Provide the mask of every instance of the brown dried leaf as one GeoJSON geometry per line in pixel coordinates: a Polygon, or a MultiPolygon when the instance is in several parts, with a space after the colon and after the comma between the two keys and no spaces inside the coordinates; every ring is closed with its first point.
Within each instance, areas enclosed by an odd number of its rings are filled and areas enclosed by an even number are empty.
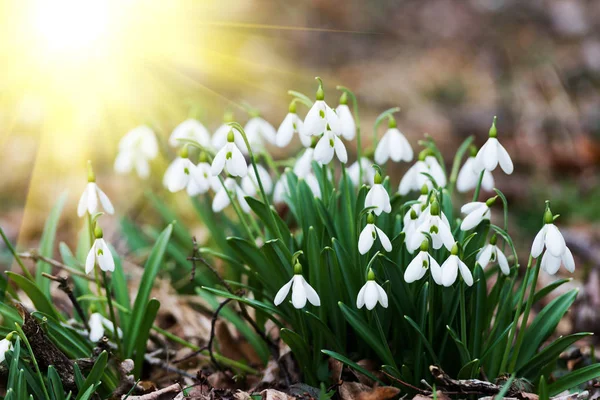
{"type": "Polygon", "coordinates": [[[342,400],[383,400],[392,399],[400,393],[400,389],[389,386],[379,386],[371,388],[359,382],[344,382],[339,388],[339,395],[342,400]]]}
{"type": "Polygon", "coordinates": [[[262,398],[265,400],[295,400],[296,398],[288,395],[285,393],[272,389],[266,389],[261,392],[262,398]]]}

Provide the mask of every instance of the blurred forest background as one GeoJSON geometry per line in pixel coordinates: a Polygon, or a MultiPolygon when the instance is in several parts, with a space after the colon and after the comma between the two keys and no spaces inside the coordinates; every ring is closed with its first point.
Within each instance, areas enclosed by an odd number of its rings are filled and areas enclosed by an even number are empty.
{"type": "MultiPolygon", "coordinates": [[[[152,189],[187,212],[187,198],[166,193],[159,185],[169,157],[154,161],[152,181],[144,182],[133,176],[115,176],[112,167],[119,139],[134,126],[149,124],[164,142],[174,127],[193,112],[211,131],[218,127],[226,110],[232,110],[241,124],[248,119],[240,104],[246,103],[259,110],[276,128],[288,110],[288,88],[314,95],[317,74],[326,82],[326,101],[337,105],[336,84],[352,88],[359,98],[364,141],[370,141],[375,117],[386,108],[399,106],[398,126],[415,148],[425,132],[432,136],[446,155],[447,166],[461,142],[472,134],[478,146],[484,143],[493,115],[499,115],[498,135],[516,163],[513,176],[495,174],[497,185],[507,196],[516,216],[509,226],[521,249],[526,252],[541,221],[545,199],[552,199],[552,210],[562,215],[558,222],[578,262],[576,286],[586,285],[579,310],[571,323],[579,324],[579,329],[600,331],[596,311],[600,305],[600,228],[600,1],[594,0],[416,0],[374,1],[353,0],[267,1],[136,1],[108,2],[106,8],[79,11],[75,14],[45,7],[38,0],[0,2],[0,224],[22,249],[35,246],[47,214],[61,192],[69,190],[69,201],[58,238],[72,244],[81,222],[75,216],[75,207],[86,180],[85,161],[93,160],[99,184],[114,202],[118,214],[135,214],[140,222],[151,222],[155,216],[144,202],[144,191],[152,189]],[[87,38],[80,34],[92,25],[96,30],[87,38]]],[[[395,165],[393,182],[397,182],[409,164],[395,165]]],[[[10,264],[7,252],[1,251],[0,265],[10,264]]],[[[108,231],[116,241],[117,219],[108,231]]],[[[201,220],[194,229],[201,233],[201,220]]]]}

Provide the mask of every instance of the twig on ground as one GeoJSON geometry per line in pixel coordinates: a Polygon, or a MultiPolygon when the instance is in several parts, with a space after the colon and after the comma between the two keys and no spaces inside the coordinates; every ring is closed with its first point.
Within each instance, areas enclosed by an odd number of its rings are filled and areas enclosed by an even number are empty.
{"type": "MultiPolygon", "coordinates": [[[[157,400],[162,396],[166,394],[173,393],[180,393],[182,390],[180,383],[176,383],[164,388],[144,395],[136,396],[130,396],[126,398],[129,400],[157,400]]],[[[123,399],[127,396],[123,394],[122,399],[123,399]]]]}
{"type": "Polygon", "coordinates": [[[432,392],[428,390],[422,389],[403,381],[398,378],[391,375],[384,371],[381,371],[382,373],[392,380],[398,383],[403,386],[407,387],[415,391],[420,394],[429,396],[432,392]]]}
{"type": "Polygon", "coordinates": [[[40,254],[35,250],[31,250],[31,251],[17,254],[20,257],[26,259],[30,259],[36,262],[42,261],[54,267],[66,270],[72,274],[88,280],[93,282],[94,278],[78,270],[68,266],[58,261],[44,256],[40,254]]]}
{"type": "Polygon", "coordinates": [[[74,308],[81,319],[87,331],[89,332],[90,328],[82,307],[77,300],[68,282],[68,277],[62,277],[54,276],[45,272],[41,274],[47,278],[54,281],[59,283],[58,288],[66,294],[70,300],[74,308]]]}

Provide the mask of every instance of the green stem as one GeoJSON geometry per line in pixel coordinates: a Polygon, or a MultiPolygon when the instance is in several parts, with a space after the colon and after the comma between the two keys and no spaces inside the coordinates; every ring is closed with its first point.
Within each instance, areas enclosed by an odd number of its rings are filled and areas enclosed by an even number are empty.
{"type": "Polygon", "coordinates": [[[461,281],[460,286],[460,304],[461,322],[460,320],[461,326],[461,339],[465,346],[467,346],[467,331],[466,324],[467,322],[465,293],[465,285],[464,281],[461,281]]]}
{"type": "Polygon", "coordinates": [[[245,218],[244,217],[243,212],[238,206],[236,200],[227,188],[222,177],[219,175],[219,179],[223,188],[226,192],[230,200],[230,202],[239,219],[241,223],[244,227],[248,236],[248,239],[254,244],[254,236],[245,218]]]}
{"type": "Polygon", "coordinates": [[[430,276],[429,280],[431,287],[430,285],[430,290],[428,294],[429,300],[429,310],[428,314],[429,320],[429,325],[428,329],[429,337],[429,342],[433,344],[434,343],[433,339],[434,323],[434,314],[433,310],[435,309],[434,306],[434,292],[435,286],[433,280],[434,279],[430,276]]]}
{"type": "Polygon", "coordinates": [[[476,202],[479,196],[483,179],[485,171],[485,169],[481,171],[478,181],[477,186],[476,186],[473,198],[473,202],[476,202]]]}
{"type": "Polygon", "coordinates": [[[523,342],[526,328],[530,311],[532,307],[535,293],[536,286],[539,274],[540,268],[540,260],[539,257],[534,268],[534,274],[529,293],[526,306],[521,323],[517,338],[516,344],[514,350],[512,359],[509,367],[509,371],[514,372],[515,370],[518,355],[523,342]]]}
{"type": "Polygon", "coordinates": [[[110,318],[113,325],[113,333],[118,350],[119,354],[121,355],[123,354],[121,344],[121,339],[118,334],[118,328],[117,321],[113,305],[112,299],[112,295],[106,271],[103,271],[103,277],[104,285],[106,293],[107,304],[108,304],[110,318]]]}
{"type": "Polygon", "coordinates": [[[24,275],[31,281],[35,281],[35,279],[29,271],[24,264],[22,260],[11,243],[8,239],[5,233],[1,227],[0,228],[0,234],[2,237],[7,247],[18,264],[22,270],[24,275]]]}
{"type": "Polygon", "coordinates": [[[363,170],[361,161],[362,155],[361,132],[360,121],[358,109],[358,104],[357,99],[354,93],[349,89],[343,86],[337,86],[336,88],[345,92],[351,97],[353,105],[353,110],[355,121],[356,128],[357,148],[357,157],[359,169],[359,187],[362,182],[363,170]]]}
{"type": "Polygon", "coordinates": [[[38,378],[39,380],[46,399],[51,400],[48,392],[40,369],[36,359],[35,355],[27,338],[27,337],[19,324],[15,323],[16,330],[24,342],[28,350],[38,378]]]}

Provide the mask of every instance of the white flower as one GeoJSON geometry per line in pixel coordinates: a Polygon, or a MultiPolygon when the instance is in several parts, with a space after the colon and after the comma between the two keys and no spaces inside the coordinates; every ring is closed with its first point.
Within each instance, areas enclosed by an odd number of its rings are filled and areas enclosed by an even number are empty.
{"type": "Polygon", "coordinates": [[[495,235],[493,237],[489,244],[488,244],[480,250],[477,256],[476,262],[480,265],[482,269],[486,268],[490,261],[497,261],[500,268],[502,272],[506,275],[510,275],[510,268],[506,257],[501,250],[497,247],[496,242],[495,235]]]}
{"type": "Polygon", "coordinates": [[[565,252],[567,247],[566,246],[564,238],[556,226],[552,223],[545,223],[541,230],[539,231],[534,240],[531,251],[532,257],[537,258],[542,252],[545,246],[549,253],[556,258],[560,258],[565,252]]]}
{"type": "Polygon", "coordinates": [[[382,184],[382,179],[378,172],[376,173],[374,181],[375,181],[374,185],[370,189],[365,198],[365,208],[371,207],[375,207],[372,211],[379,216],[382,212],[389,213],[391,212],[391,205],[389,195],[386,189],[382,184]]]}
{"type": "Polygon", "coordinates": [[[356,127],[354,119],[350,111],[349,107],[345,104],[339,104],[336,110],[340,125],[340,133],[345,139],[349,141],[353,140],[356,134],[356,127]]]}
{"type": "Polygon", "coordinates": [[[187,188],[188,195],[192,197],[206,193],[210,189],[217,191],[221,185],[219,179],[211,174],[211,165],[206,162],[199,162],[193,170],[187,188]]]}
{"type": "Polygon", "coordinates": [[[94,342],[98,342],[104,335],[104,327],[102,322],[103,316],[99,313],[91,313],[88,324],[90,328],[89,337],[90,341],[94,342]]]}
{"type": "Polygon", "coordinates": [[[402,230],[405,234],[405,242],[412,238],[418,227],[418,214],[412,207],[405,215],[403,219],[403,228],[402,230]]]}
{"type": "Polygon", "coordinates": [[[89,274],[93,269],[96,263],[97,263],[101,270],[110,272],[114,271],[115,267],[114,259],[110,250],[106,243],[102,237],[97,235],[97,237],[94,242],[86,257],[85,270],[86,274],[89,274]]]}
{"type": "Polygon", "coordinates": [[[242,135],[239,130],[231,126],[226,123],[224,123],[217,129],[213,135],[212,140],[212,144],[213,148],[218,149],[222,148],[227,144],[228,140],[227,141],[229,132],[233,132],[234,136],[234,141],[239,150],[244,154],[248,154],[248,150],[242,135]]]}
{"type": "Polygon", "coordinates": [[[484,220],[489,220],[491,215],[490,206],[494,202],[495,198],[492,198],[485,202],[471,202],[466,204],[461,207],[461,211],[463,214],[467,214],[463,220],[460,227],[461,230],[466,231],[470,230],[474,228],[478,225],[484,220]]]}
{"type": "Polygon", "coordinates": [[[277,306],[281,304],[287,296],[291,287],[292,293],[292,303],[295,308],[300,309],[306,305],[307,300],[315,306],[320,306],[320,299],[316,291],[309,285],[301,274],[294,274],[293,278],[280,289],[275,296],[274,303],[277,306]]]}
{"type": "Polygon", "coordinates": [[[314,196],[315,197],[320,199],[321,197],[321,192],[320,188],[319,183],[315,175],[312,172],[308,174],[303,178],[299,178],[304,180],[311,190],[314,196]]]}
{"type": "Polygon", "coordinates": [[[233,178],[226,178],[221,187],[214,196],[212,204],[212,208],[213,212],[220,212],[230,204],[230,196],[236,196],[237,200],[244,211],[248,214],[251,210],[250,207],[245,199],[246,194],[233,178]]]}
{"type": "Polygon", "coordinates": [[[174,193],[187,188],[195,175],[196,175],[196,166],[187,157],[178,157],[170,164],[165,173],[163,179],[163,184],[169,191],[174,193]]]}
{"type": "Polygon", "coordinates": [[[333,159],[334,153],[342,163],[347,163],[347,152],[345,146],[339,137],[331,130],[327,130],[319,140],[314,151],[314,159],[323,164],[328,164],[333,159]]]}
{"type": "Polygon", "coordinates": [[[495,116],[494,121],[489,132],[489,137],[486,143],[481,147],[476,156],[475,163],[473,164],[474,170],[478,174],[483,170],[492,171],[499,165],[505,173],[510,175],[513,171],[513,164],[509,154],[506,150],[500,143],[497,138],[497,131],[495,126],[496,118],[495,116]]]}
{"type": "Polygon", "coordinates": [[[128,173],[135,168],[137,173],[141,178],[146,179],[150,173],[150,168],[149,161],[154,159],[158,154],[158,144],[154,133],[148,126],[140,126],[127,133],[119,142],[119,150],[114,164],[114,168],[117,173],[122,174],[128,173]]]}
{"type": "Polygon", "coordinates": [[[392,246],[390,240],[386,234],[379,228],[374,224],[374,217],[370,214],[367,218],[367,224],[363,229],[359,236],[358,247],[360,254],[366,254],[370,250],[374,243],[377,237],[378,238],[383,248],[388,252],[392,251],[392,246]]]}
{"type": "Polygon", "coordinates": [[[302,178],[311,173],[312,173],[312,162],[314,159],[314,149],[309,147],[304,152],[301,157],[297,159],[294,165],[293,172],[300,178],[302,178]]]}
{"type": "MultiPolygon", "coordinates": [[[[250,163],[248,166],[248,174],[242,179],[241,186],[244,192],[249,196],[253,196],[259,191],[259,186],[253,166],[250,163]]],[[[271,178],[268,172],[262,165],[258,164],[257,168],[262,185],[264,190],[266,194],[270,194],[273,189],[273,183],[271,178]]]]}
{"type": "Polygon", "coordinates": [[[287,179],[284,173],[280,178],[275,185],[273,195],[273,201],[276,203],[281,203],[285,202],[286,198],[289,194],[289,188],[287,179]]]}
{"type": "Polygon", "coordinates": [[[6,352],[13,349],[13,346],[11,341],[5,338],[5,339],[0,340],[0,363],[4,362],[5,360],[5,356],[6,352]]]}
{"type": "Polygon", "coordinates": [[[362,182],[359,183],[359,160],[355,161],[351,166],[347,168],[347,173],[354,186],[359,186],[360,184],[364,184],[371,185],[374,181],[376,169],[372,168],[373,162],[365,157],[361,157],[360,162],[361,167],[362,165],[362,182]]]}
{"type": "MultiPolygon", "coordinates": [[[[288,145],[292,139],[294,133],[297,133],[303,146],[306,147],[310,147],[312,143],[312,137],[303,133],[303,122],[295,112],[290,111],[286,116],[279,127],[276,134],[276,144],[280,147],[284,147],[288,145]]],[[[295,104],[294,109],[295,111],[295,104]]]]}
{"type": "Polygon", "coordinates": [[[218,152],[215,156],[212,163],[211,170],[212,175],[215,176],[219,175],[223,171],[224,167],[229,175],[243,177],[247,175],[247,165],[243,155],[234,141],[234,134],[232,130],[228,134],[228,141],[218,152]]]}
{"type": "Polygon", "coordinates": [[[434,281],[439,285],[441,285],[441,268],[437,261],[428,253],[428,245],[426,240],[421,245],[421,250],[408,265],[404,274],[404,279],[407,283],[411,283],[422,278],[428,269],[430,269],[434,281]]]}
{"type": "Polygon", "coordinates": [[[341,126],[338,115],[322,100],[317,100],[313,105],[307,114],[304,121],[304,133],[307,135],[319,135],[325,132],[328,125],[330,130],[337,134],[341,134],[341,126]]]}
{"type": "Polygon", "coordinates": [[[424,233],[429,233],[432,239],[432,245],[435,250],[440,249],[443,245],[449,250],[451,250],[454,243],[454,239],[451,232],[447,219],[444,214],[440,212],[439,205],[436,201],[428,207],[430,208],[424,211],[419,218],[419,224],[411,238],[407,238],[407,248],[410,253],[414,252],[421,244],[427,238],[424,233]]]}
{"type": "Polygon", "coordinates": [[[179,124],[173,131],[169,139],[169,144],[173,147],[177,147],[183,144],[185,144],[178,139],[187,139],[196,141],[197,143],[206,148],[211,148],[211,141],[210,134],[203,124],[194,119],[190,118],[179,124]]]}
{"type": "Polygon", "coordinates": [[[575,264],[573,256],[569,248],[565,246],[565,251],[561,257],[556,257],[552,255],[549,251],[546,251],[542,257],[540,268],[548,273],[548,274],[553,275],[557,272],[560,267],[561,262],[569,272],[573,273],[575,269],[575,264]]]}
{"type": "Polygon", "coordinates": [[[394,122],[381,139],[378,144],[376,149],[374,158],[376,163],[382,165],[386,163],[390,159],[395,162],[405,161],[408,162],[412,161],[413,157],[413,151],[411,146],[405,137],[396,127],[395,120],[394,122]]]}
{"type": "Polygon", "coordinates": [[[94,181],[89,181],[79,201],[77,211],[79,217],[85,216],[86,210],[91,216],[98,210],[98,203],[99,201],[103,208],[108,214],[114,214],[114,208],[111,202],[107,196],[97,185],[94,181]]]}
{"type": "Polygon", "coordinates": [[[249,142],[252,148],[261,148],[263,143],[262,138],[266,139],[268,143],[275,144],[276,142],[276,132],[274,127],[267,121],[260,117],[256,116],[251,118],[245,125],[244,130],[247,136],[249,142]]]}
{"type": "MultiPolygon", "coordinates": [[[[475,171],[475,157],[469,157],[459,172],[456,184],[457,191],[463,193],[475,189],[478,183],[480,173],[475,171]]],[[[491,172],[489,171],[485,170],[482,181],[481,187],[487,191],[491,191],[494,187],[495,182],[491,172]]]]}
{"type": "Polygon", "coordinates": [[[399,187],[399,194],[404,195],[408,194],[412,190],[421,190],[424,184],[431,190],[432,184],[428,176],[424,175],[424,172],[432,176],[439,187],[444,187],[446,184],[446,178],[442,168],[435,157],[431,155],[426,155],[423,160],[419,160],[412,166],[408,170],[401,180],[399,187]]]}
{"type": "Polygon", "coordinates": [[[360,290],[358,294],[357,299],[356,305],[359,309],[366,305],[367,310],[372,310],[376,305],[378,301],[384,308],[388,308],[388,299],[387,295],[381,286],[375,281],[375,277],[373,271],[369,270],[367,281],[360,290]]]}
{"type": "Polygon", "coordinates": [[[468,286],[473,286],[473,278],[471,272],[464,262],[459,258],[457,254],[458,250],[457,246],[454,246],[452,253],[441,266],[441,274],[442,272],[441,281],[443,286],[448,287],[452,285],[456,281],[459,270],[463,279],[468,286]]]}

